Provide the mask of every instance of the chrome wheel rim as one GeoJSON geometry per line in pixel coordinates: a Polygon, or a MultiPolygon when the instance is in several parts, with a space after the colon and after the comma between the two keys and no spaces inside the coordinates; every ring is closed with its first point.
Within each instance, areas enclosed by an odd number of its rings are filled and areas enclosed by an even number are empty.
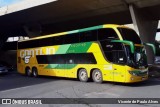
{"type": "Polygon", "coordinates": [[[33,71],[33,75],[36,76],[37,76],[36,71],[33,71]]]}
{"type": "Polygon", "coordinates": [[[94,76],[97,81],[99,81],[103,78],[102,77],[100,72],[96,72],[94,76]]]}
{"type": "Polygon", "coordinates": [[[83,70],[80,74],[80,76],[82,80],[86,80],[87,78],[87,73],[84,71],[83,70]]]}
{"type": "Polygon", "coordinates": [[[31,70],[29,68],[27,71],[27,75],[30,76],[31,74],[31,70]]]}

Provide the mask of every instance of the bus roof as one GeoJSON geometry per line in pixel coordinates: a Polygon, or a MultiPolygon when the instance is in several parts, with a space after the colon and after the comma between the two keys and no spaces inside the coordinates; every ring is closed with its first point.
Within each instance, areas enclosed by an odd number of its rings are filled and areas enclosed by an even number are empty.
{"type": "Polygon", "coordinates": [[[76,33],[88,31],[93,30],[104,28],[108,28],[121,27],[126,27],[122,25],[110,24],[103,24],[105,25],[101,25],[90,27],[80,29],[68,31],[59,33],[51,34],[43,36],[35,37],[30,39],[17,41],[19,42],[28,41],[37,39],[41,39],[50,37],[59,36],[63,35],[76,33]]]}

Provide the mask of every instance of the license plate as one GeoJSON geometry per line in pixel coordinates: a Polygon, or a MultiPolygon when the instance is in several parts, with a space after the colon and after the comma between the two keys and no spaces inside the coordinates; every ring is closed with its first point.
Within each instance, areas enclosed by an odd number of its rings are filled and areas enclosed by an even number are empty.
{"type": "Polygon", "coordinates": [[[145,80],[147,78],[143,77],[142,76],[142,80],[145,80]]]}

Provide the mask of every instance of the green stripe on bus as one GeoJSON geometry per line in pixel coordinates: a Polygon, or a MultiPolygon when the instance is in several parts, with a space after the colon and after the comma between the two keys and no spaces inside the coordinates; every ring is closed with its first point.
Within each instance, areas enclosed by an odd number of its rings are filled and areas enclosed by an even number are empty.
{"type": "Polygon", "coordinates": [[[79,32],[83,32],[91,30],[95,30],[98,29],[103,28],[103,25],[98,25],[100,26],[88,27],[90,28],[79,29],[79,32]]]}
{"type": "Polygon", "coordinates": [[[50,64],[44,69],[71,69],[77,66],[77,64],[50,64]]]}
{"type": "Polygon", "coordinates": [[[80,31],[78,30],[74,30],[73,31],[69,31],[66,33],[70,34],[77,33],[80,31]]]}
{"type": "Polygon", "coordinates": [[[63,54],[67,52],[67,51],[71,45],[72,44],[68,44],[66,45],[61,45],[58,49],[55,54],[63,54]]]}
{"type": "Polygon", "coordinates": [[[58,64],[58,66],[54,68],[57,69],[74,69],[72,68],[76,67],[77,64],[58,64]]]}
{"type": "Polygon", "coordinates": [[[82,43],[72,44],[66,53],[86,53],[90,47],[92,43],[93,42],[84,42],[86,43],[82,43]]]}
{"type": "Polygon", "coordinates": [[[48,64],[45,68],[45,69],[49,69],[57,67],[58,64],[48,64]]]}
{"type": "Polygon", "coordinates": [[[104,25],[99,25],[97,26],[89,27],[87,28],[79,29],[71,31],[66,32],[69,34],[75,33],[88,31],[93,30],[99,29],[104,27],[102,26],[104,25]]]}

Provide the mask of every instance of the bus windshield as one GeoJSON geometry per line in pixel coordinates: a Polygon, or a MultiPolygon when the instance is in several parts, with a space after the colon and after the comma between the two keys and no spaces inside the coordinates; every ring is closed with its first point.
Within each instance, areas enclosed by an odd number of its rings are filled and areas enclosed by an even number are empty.
{"type": "MultiPolygon", "coordinates": [[[[127,57],[128,65],[134,67],[138,68],[142,68],[147,67],[147,58],[146,53],[144,47],[139,46],[135,46],[135,50],[134,54],[132,53],[131,52],[130,47],[126,45],[125,47],[126,49],[127,57]]],[[[135,44],[142,44],[142,42],[140,38],[134,30],[125,28],[118,28],[119,31],[122,36],[123,40],[126,40],[131,41],[135,44]]]]}
{"type": "Polygon", "coordinates": [[[126,40],[131,41],[135,44],[141,44],[142,43],[140,38],[134,30],[125,28],[118,28],[118,29],[122,36],[123,40],[126,40]]]}
{"type": "Polygon", "coordinates": [[[108,42],[110,41],[104,40],[106,41],[100,41],[103,51],[105,56],[108,61],[114,63],[114,64],[127,65],[131,67],[138,68],[138,69],[141,68],[146,68],[147,66],[147,58],[146,53],[144,47],[136,46],[135,49],[134,53],[130,51],[132,50],[131,49],[130,46],[122,43],[108,42]]]}
{"type": "Polygon", "coordinates": [[[133,53],[132,54],[129,46],[125,46],[126,48],[127,57],[128,61],[127,59],[128,63],[128,65],[135,68],[146,68],[148,66],[147,63],[147,59],[146,52],[144,48],[145,47],[140,47],[136,46],[135,48],[135,52],[133,53]]]}

